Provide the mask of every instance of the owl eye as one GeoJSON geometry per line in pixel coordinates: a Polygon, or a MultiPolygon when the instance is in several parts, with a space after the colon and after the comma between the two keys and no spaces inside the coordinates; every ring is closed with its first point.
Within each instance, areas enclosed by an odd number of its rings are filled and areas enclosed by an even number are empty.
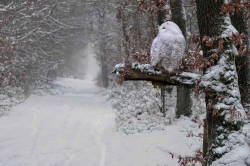
{"type": "Polygon", "coordinates": [[[166,29],[164,26],[162,29],[166,29]]]}

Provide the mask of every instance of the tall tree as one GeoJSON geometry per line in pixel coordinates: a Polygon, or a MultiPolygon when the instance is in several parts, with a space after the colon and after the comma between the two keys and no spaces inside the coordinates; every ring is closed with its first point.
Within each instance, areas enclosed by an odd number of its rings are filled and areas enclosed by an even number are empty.
{"type": "MultiPolygon", "coordinates": [[[[176,117],[178,118],[182,115],[189,116],[192,114],[192,110],[191,109],[192,105],[191,94],[191,90],[187,88],[183,87],[177,87],[177,96],[176,113],[176,117]]],[[[170,4],[172,16],[172,20],[179,26],[182,31],[182,32],[186,39],[186,23],[184,10],[183,5],[183,1],[181,0],[170,0],[170,4]]]]}
{"type": "MultiPolygon", "coordinates": [[[[156,2],[157,10],[158,10],[157,13],[157,22],[158,26],[159,26],[165,22],[166,16],[166,11],[164,9],[165,1],[158,1],[156,2]]],[[[163,85],[161,85],[160,88],[161,99],[162,103],[161,112],[162,112],[165,117],[166,115],[166,110],[167,112],[166,104],[166,100],[167,86],[163,85]]],[[[172,90],[170,91],[172,91],[173,87],[172,87],[167,88],[172,90]]]]}
{"type": "Polygon", "coordinates": [[[123,65],[118,65],[116,69],[117,73],[119,73],[123,80],[136,80],[159,81],[168,85],[174,85],[197,86],[204,89],[206,96],[206,106],[207,112],[204,130],[204,142],[203,146],[204,160],[204,166],[212,165],[213,162],[218,162],[226,153],[230,153],[234,148],[231,146],[236,146],[240,141],[231,144],[230,139],[235,133],[239,135],[246,115],[241,103],[241,99],[239,90],[238,79],[235,62],[235,54],[232,37],[236,30],[232,27],[228,13],[226,13],[222,10],[225,4],[225,0],[196,0],[198,21],[204,58],[204,74],[202,75],[184,72],[182,73],[175,73],[174,76],[162,73],[158,73],[152,66],[142,65],[131,66],[130,68],[124,69],[123,65]]]}
{"type": "Polygon", "coordinates": [[[106,55],[107,57],[107,43],[108,41],[106,39],[105,24],[105,20],[107,12],[105,8],[106,4],[106,1],[99,2],[101,5],[96,9],[98,14],[98,31],[99,47],[99,54],[101,70],[101,78],[103,87],[107,88],[109,84],[108,75],[108,70],[107,63],[105,57],[106,55]]]}
{"type": "MultiPolygon", "coordinates": [[[[243,55],[241,55],[237,56],[236,60],[239,78],[239,83],[242,100],[242,102],[245,108],[250,109],[250,74],[249,76],[250,70],[250,56],[248,52],[249,48],[248,34],[247,17],[247,11],[243,8],[238,8],[236,6],[233,13],[231,13],[231,19],[232,23],[239,33],[244,35],[244,41],[243,46],[245,50],[244,49],[243,55]]],[[[233,0],[232,2],[236,3],[240,3],[243,1],[241,0],[233,0]]]]}
{"type": "Polygon", "coordinates": [[[222,156],[229,151],[219,151],[219,149],[224,147],[230,134],[236,131],[240,130],[245,115],[244,110],[241,104],[235,61],[235,54],[233,50],[233,43],[231,36],[234,32],[232,31],[230,19],[227,13],[222,12],[222,8],[224,4],[224,0],[196,0],[198,21],[202,43],[202,47],[204,54],[204,56],[208,61],[207,65],[204,71],[205,75],[204,76],[205,80],[200,84],[206,88],[206,98],[207,114],[204,135],[204,156],[206,161],[203,165],[211,165],[212,162],[222,157],[222,156]]]}

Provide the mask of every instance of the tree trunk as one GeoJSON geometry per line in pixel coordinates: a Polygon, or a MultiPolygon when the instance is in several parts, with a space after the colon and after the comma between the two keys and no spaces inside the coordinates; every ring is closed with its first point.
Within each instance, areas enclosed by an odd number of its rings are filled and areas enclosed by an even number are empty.
{"type": "MultiPolygon", "coordinates": [[[[162,105],[161,111],[164,117],[166,116],[167,109],[166,106],[166,92],[167,94],[166,88],[168,88],[164,85],[162,85],[161,87],[160,85],[160,90],[162,105]]],[[[158,13],[157,20],[159,26],[163,23],[165,22],[166,14],[165,10],[161,7],[163,7],[161,2],[158,2],[157,5],[158,9],[158,13]]]]}
{"type": "Polygon", "coordinates": [[[161,87],[160,91],[161,89],[161,97],[162,105],[161,112],[165,118],[167,109],[166,106],[166,86],[162,86],[164,87],[161,87]]]}
{"type": "MultiPolygon", "coordinates": [[[[158,10],[158,15],[157,19],[158,17],[157,22],[158,20],[158,25],[160,25],[164,23],[166,18],[166,12],[163,7],[165,7],[162,5],[164,4],[159,1],[157,4],[158,10]]],[[[165,1],[167,0],[163,0],[165,1]]]]}
{"type": "Polygon", "coordinates": [[[192,112],[191,108],[192,106],[191,93],[191,89],[184,87],[177,87],[177,96],[176,113],[176,117],[178,118],[183,115],[188,117],[191,116],[192,112]]]}
{"type": "MultiPolygon", "coordinates": [[[[240,34],[244,34],[246,37],[244,41],[244,43],[246,46],[246,54],[243,55],[236,58],[236,61],[239,78],[239,83],[242,100],[242,103],[246,109],[247,108],[250,112],[250,73],[249,75],[250,69],[250,58],[248,52],[249,48],[248,44],[249,44],[248,38],[248,34],[247,17],[246,19],[247,14],[245,10],[243,9],[237,9],[235,13],[231,15],[231,19],[232,23],[236,29],[237,29],[240,34]]],[[[236,2],[239,0],[235,0],[232,2],[236,2]]]]}
{"type": "Polygon", "coordinates": [[[205,58],[211,58],[211,55],[218,54],[219,58],[212,67],[208,67],[203,71],[205,72],[204,76],[205,80],[200,83],[206,90],[206,100],[207,112],[204,135],[204,160],[205,158],[204,166],[211,165],[215,161],[221,158],[224,154],[228,152],[227,150],[223,151],[218,151],[226,147],[224,147],[228,140],[228,136],[232,133],[241,129],[245,115],[244,109],[241,104],[240,97],[237,72],[236,73],[235,56],[232,46],[232,42],[227,33],[225,33],[231,23],[228,15],[221,11],[222,7],[224,4],[224,0],[196,0],[198,21],[201,39],[208,36],[214,40],[213,46],[208,46],[203,41],[202,46],[205,58]],[[222,49],[219,49],[219,45],[223,45],[222,49]]]}
{"type": "MultiPolygon", "coordinates": [[[[186,116],[190,116],[192,113],[191,106],[192,108],[191,91],[191,90],[187,88],[183,87],[177,87],[177,96],[176,113],[176,117],[178,118],[182,115],[186,116]]],[[[186,39],[186,23],[184,10],[183,5],[183,1],[181,0],[170,0],[171,11],[172,15],[172,21],[173,21],[179,26],[182,31],[182,32],[186,39]]]]}
{"type": "Polygon", "coordinates": [[[172,16],[172,21],[174,21],[180,28],[182,32],[186,39],[186,22],[183,4],[183,1],[181,0],[170,0],[170,4],[172,16]]]}
{"type": "MultiPolygon", "coordinates": [[[[105,89],[106,88],[109,86],[108,69],[107,65],[105,61],[105,58],[103,57],[101,57],[101,71],[102,85],[105,89]]],[[[104,55],[106,55],[105,53],[104,55]]]]}
{"type": "Polygon", "coordinates": [[[106,52],[106,46],[107,48],[106,39],[105,35],[106,37],[104,26],[105,26],[105,22],[106,12],[104,7],[103,7],[99,9],[99,18],[98,22],[99,30],[99,54],[100,58],[101,72],[101,76],[102,86],[106,88],[109,86],[108,74],[108,70],[107,65],[105,60],[106,52]]]}

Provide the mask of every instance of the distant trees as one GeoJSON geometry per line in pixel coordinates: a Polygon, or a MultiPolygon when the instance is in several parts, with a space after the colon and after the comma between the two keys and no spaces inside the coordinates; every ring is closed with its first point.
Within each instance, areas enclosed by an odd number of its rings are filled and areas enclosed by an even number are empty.
{"type": "Polygon", "coordinates": [[[120,56],[121,52],[121,36],[122,36],[119,24],[116,18],[116,13],[118,9],[119,4],[115,1],[111,3],[109,1],[105,0],[99,0],[94,3],[93,2],[92,8],[94,17],[93,18],[93,22],[96,26],[94,27],[94,31],[92,41],[95,43],[96,47],[97,60],[99,61],[100,65],[100,74],[98,78],[99,82],[100,82],[100,86],[107,88],[109,86],[110,80],[110,72],[112,71],[112,67],[111,66],[119,59],[120,61],[122,57],[120,56]]]}
{"type": "Polygon", "coordinates": [[[7,86],[18,87],[22,87],[25,91],[29,91],[30,88],[41,84],[46,81],[52,70],[58,70],[58,65],[63,63],[73,50],[81,48],[86,41],[83,40],[83,36],[84,30],[88,28],[82,21],[84,20],[83,13],[86,14],[83,9],[84,3],[76,0],[72,1],[66,0],[62,1],[46,0],[39,0],[35,1],[23,0],[18,1],[9,0],[0,2],[0,58],[0,87],[3,88],[7,86]]]}
{"type": "Polygon", "coordinates": [[[106,49],[107,51],[108,40],[106,40],[107,35],[109,35],[104,31],[106,30],[105,25],[105,23],[107,15],[106,5],[105,1],[99,3],[103,4],[97,7],[99,8],[96,8],[98,16],[98,36],[99,54],[100,63],[101,69],[101,75],[102,85],[107,88],[109,84],[108,75],[108,69],[107,65],[108,65],[106,61],[105,56],[108,56],[106,49]]]}

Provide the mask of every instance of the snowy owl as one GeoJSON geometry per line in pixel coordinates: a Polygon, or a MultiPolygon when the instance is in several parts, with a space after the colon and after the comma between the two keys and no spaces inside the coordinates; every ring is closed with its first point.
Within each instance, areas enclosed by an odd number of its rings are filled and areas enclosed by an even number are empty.
{"type": "Polygon", "coordinates": [[[151,47],[150,60],[151,58],[151,65],[158,68],[163,69],[169,72],[172,72],[178,70],[184,55],[186,43],[185,39],[178,25],[173,22],[169,21],[168,21],[164,23],[159,27],[159,31],[157,36],[154,40],[151,47]]]}

